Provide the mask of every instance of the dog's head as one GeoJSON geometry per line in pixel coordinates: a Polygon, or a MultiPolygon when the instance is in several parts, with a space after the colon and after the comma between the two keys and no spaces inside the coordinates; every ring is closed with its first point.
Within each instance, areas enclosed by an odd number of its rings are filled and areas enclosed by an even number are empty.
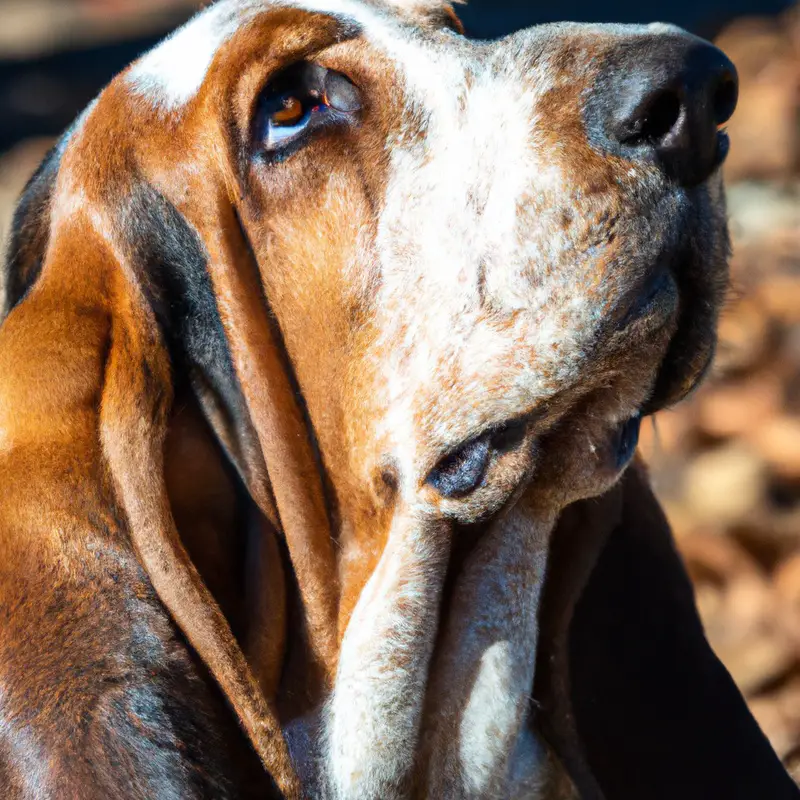
{"type": "MultiPolygon", "coordinates": [[[[170,348],[172,375],[186,376],[252,495],[284,528],[309,617],[312,643],[330,668],[355,607],[400,521],[411,521],[417,536],[448,540],[465,526],[489,525],[518,501],[535,519],[553,519],[567,503],[606,491],[633,455],[640,417],[682,398],[701,376],[713,353],[715,324],[726,283],[727,235],[719,172],[728,141],[719,128],[734,111],[736,72],[719,50],[672,27],[545,25],[491,43],[466,40],[449,6],[430,3],[219,1],[116,79],[69,133],[56,153],[59,170],[44,170],[27,203],[48,220],[50,272],[70,270],[82,254],[60,244],[78,240],[112,255],[170,348]]],[[[39,271],[35,230],[22,225],[14,246],[19,296],[39,271]]]]}

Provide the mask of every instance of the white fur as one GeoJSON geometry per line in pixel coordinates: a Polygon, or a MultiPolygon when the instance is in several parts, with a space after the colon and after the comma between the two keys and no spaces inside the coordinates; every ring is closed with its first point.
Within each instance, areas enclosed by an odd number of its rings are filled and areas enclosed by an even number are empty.
{"type": "MultiPolygon", "coordinates": [[[[480,798],[487,797],[498,770],[507,769],[509,738],[514,743],[521,730],[520,698],[526,703],[532,682],[521,687],[515,675],[518,656],[509,640],[501,639],[490,644],[480,657],[477,673],[462,716],[458,740],[461,773],[466,796],[480,798]]],[[[535,658],[535,640],[526,656],[529,661],[535,658]]],[[[524,672],[532,678],[532,668],[524,672]]]]}
{"type": "Polygon", "coordinates": [[[409,481],[418,482],[416,443],[421,438],[415,420],[427,386],[436,392],[443,417],[431,421],[441,444],[459,441],[544,399],[560,386],[543,380],[544,367],[562,377],[561,383],[579,374],[583,352],[567,338],[592,333],[588,299],[568,285],[571,275],[556,271],[533,287],[523,270],[531,263],[553,261],[553,253],[543,251],[534,236],[524,237],[520,228],[536,231],[537,222],[520,214],[519,203],[533,184],[543,192],[558,192],[562,180],[557,168],[538,158],[534,145],[537,96],[547,87],[520,83],[470,61],[418,47],[413,67],[404,72],[408,94],[428,115],[424,147],[393,147],[390,183],[378,233],[383,281],[378,304],[382,337],[376,348],[376,371],[382,373],[386,392],[381,396],[377,439],[390,438],[409,481]],[[520,311],[515,331],[499,330],[478,322],[484,312],[478,290],[483,268],[484,293],[505,317],[520,311]],[[458,416],[450,413],[453,403],[446,393],[450,382],[441,372],[450,369],[467,381],[469,402],[462,402],[458,416]],[[495,375],[508,384],[505,394],[483,389],[495,375]],[[554,297],[563,297],[563,315],[553,312],[554,297]],[[528,357],[531,352],[539,353],[537,362],[528,357]],[[436,82],[425,78],[436,73],[436,82]]]}
{"type": "Polygon", "coordinates": [[[151,99],[154,104],[165,110],[174,110],[188,103],[198,92],[218,50],[253,15],[263,9],[264,4],[255,0],[222,0],[196,16],[162,43],[143,57],[132,66],[127,75],[127,81],[135,92],[151,99]]]}
{"type": "Polygon", "coordinates": [[[515,793],[516,786],[529,772],[524,763],[531,754],[517,747],[521,736],[530,728],[529,711],[536,655],[538,605],[545,574],[547,546],[554,519],[536,519],[515,509],[493,525],[476,547],[459,578],[451,601],[453,613],[448,617],[432,667],[432,681],[424,731],[426,795],[444,800],[523,797],[515,793]]]}
{"type": "Polygon", "coordinates": [[[362,592],[344,636],[335,688],[327,714],[327,769],[330,789],[337,800],[393,800],[412,769],[423,703],[428,664],[433,647],[439,603],[450,545],[441,525],[434,531],[406,513],[397,514],[386,547],[376,570],[362,592]]]}

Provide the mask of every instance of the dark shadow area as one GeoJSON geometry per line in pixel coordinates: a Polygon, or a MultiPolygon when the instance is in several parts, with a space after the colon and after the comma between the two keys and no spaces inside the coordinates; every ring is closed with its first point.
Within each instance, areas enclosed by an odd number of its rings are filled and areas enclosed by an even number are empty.
{"type": "Polygon", "coordinates": [[[158,37],[97,46],[82,50],[60,52],[30,61],[0,60],[0,151],[5,151],[21,140],[41,136],[56,136],[66,129],[83,108],[98,94],[99,90],[132,61],[156,43],[158,37]]]}
{"type": "Polygon", "coordinates": [[[707,38],[714,36],[729,20],[745,15],[758,14],[776,14],[790,7],[790,0],[684,0],[645,2],[638,0],[607,0],[600,2],[593,0],[562,0],[555,2],[540,0],[475,0],[457,8],[469,35],[482,38],[493,38],[534,24],[561,21],[640,23],[656,21],[675,23],[707,38]]]}

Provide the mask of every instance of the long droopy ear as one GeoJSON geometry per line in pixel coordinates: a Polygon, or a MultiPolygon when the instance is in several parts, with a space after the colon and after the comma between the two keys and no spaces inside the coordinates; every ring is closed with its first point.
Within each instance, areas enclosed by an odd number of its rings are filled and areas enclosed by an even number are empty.
{"type": "Polygon", "coordinates": [[[216,434],[236,466],[249,493],[272,524],[285,537],[305,612],[312,663],[320,687],[327,685],[335,670],[336,571],[319,470],[293,383],[291,366],[284,356],[279,333],[269,312],[254,257],[230,200],[223,191],[214,203],[214,190],[206,186],[207,203],[197,209],[192,225],[155,189],[139,179],[122,207],[119,228],[126,232],[129,263],[139,268],[134,274],[166,338],[173,366],[185,373],[216,434]]]}
{"type": "MultiPolygon", "coordinates": [[[[201,403],[211,407],[211,419],[261,510],[286,537],[306,606],[311,648],[327,676],[332,674],[335,605],[335,578],[327,521],[310,445],[297,445],[304,424],[263,306],[252,307],[252,297],[259,298],[258,286],[233,282],[211,286],[206,266],[216,278],[220,270],[247,274],[249,254],[241,237],[210,236],[207,246],[167,201],[138,178],[123,156],[107,155],[107,174],[80,178],[82,167],[97,164],[94,151],[83,152],[70,145],[60,170],[54,161],[32,185],[31,200],[20,210],[19,221],[32,232],[26,257],[10,263],[14,303],[41,273],[27,297],[8,318],[6,342],[33,351],[45,340],[51,352],[63,352],[65,363],[59,367],[82,393],[78,430],[94,453],[101,444],[98,466],[88,466],[86,479],[105,487],[107,477],[136,552],[162,602],[222,689],[266,768],[285,797],[299,797],[301,791],[279,723],[274,697],[267,697],[229,623],[192,562],[176,528],[165,478],[164,450],[177,378],[197,386],[201,403]],[[209,307],[216,295],[233,344],[220,346],[220,322],[209,307]],[[308,530],[318,532],[323,552],[306,547],[308,530]],[[231,351],[242,388],[228,384],[231,351]]],[[[36,364],[31,379],[44,408],[49,408],[46,364],[36,364]]],[[[220,219],[209,220],[209,230],[220,231],[230,221],[220,209],[220,219]]]]}
{"type": "MultiPolygon", "coordinates": [[[[304,608],[311,651],[322,672],[322,682],[328,686],[335,673],[337,649],[336,618],[338,607],[338,583],[330,521],[327,514],[319,464],[309,437],[309,427],[299,402],[292,371],[260,280],[257,263],[243,227],[227,192],[221,188],[215,199],[205,207],[209,218],[197,222],[206,232],[204,240],[209,256],[209,272],[233,364],[267,469],[269,490],[289,552],[304,608]]],[[[267,488],[251,482],[249,489],[260,507],[266,502],[267,488]]]]}
{"type": "Polygon", "coordinates": [[[109,293],[113,312],[100,411],[100,430],[103,447],[130,526],[130,533],[139,557],[160,598],[218,682],[236,712],[264,764],[285,794],[296,797],[298,790],[274,706],[265,698],[225,617],[194,566],[180,538],[172,515],[164,477],[164,445],[172,397],[172,374],[168,352],[139,281],[123,260],[110,278],[109,293]]]}
{"type": "Polygon", "coordinates": [[[164,483],[163,445],[176,370],[187,378],[223,446],[228,451],[255,503],[284,539],[299,592],[310,654],[305,689],[318,694],[330,685],[336,668],[337,573],[320,472],[278,330],[262,288],[258,266],[234,207],[235,192],[225,180],[198,174],[199,185],[188,187],[189,196],[202,199],[180,210],[125,162],[116,170],[129,180],[121,198],[104,198],[101,206],[115,214],[110,226],[116,233],[115,310],[102,407],[101,432],[109,463],[125,504],[136,549],[162,601],[220,684],[267,767],[288,797],[299,792],[279,726],[273,697],[265,697],[249,663],[178,537],[164,483]]]}
{"type": "Polygon", "coordinates": [[[266,766],[287,796],[296,796],[298,790],[271,697],[266,699],[227,623],[188,556],[176,530],[164,484],[163,446],[175,363],[183,364],[212,424],[231,455],[257,505],[284,536],[302,600],[310,647],[320,689],[328,685],[335,671],[336,569],[319,472],[278,334],[270,318],[253,256],[227,194],[205,205],[209,218],[196,217],[191,227],[170,203],[144,182],[132,187],[117,227],[124,232],[114,308],[126,311],[114,317],[101,416],[101,430],[105,449],[128,514],[137,551],[161,599],[223,688],[266,766]],[[187,253],[196,252],[202,268],[187,276],[187,253]],[[172,322],[167,318],[176,305],[183,311],[172,322]],[[175,343],[169,348],[164,340],[164,330],[175,343]]]}
{"type": "Polygon", "coordinates": [[[672,540],[671,532],[641,465],[630,468],[621,484],[600,500],[581,502],[566,511],[553,537],[544,602],[535,693],[546,733],[572,774],[581,796],[588,800],[650,798],[796,798],[800,795],[747,708],[735,684],[707,643],[695,606],[691,584],[672,540]]]}

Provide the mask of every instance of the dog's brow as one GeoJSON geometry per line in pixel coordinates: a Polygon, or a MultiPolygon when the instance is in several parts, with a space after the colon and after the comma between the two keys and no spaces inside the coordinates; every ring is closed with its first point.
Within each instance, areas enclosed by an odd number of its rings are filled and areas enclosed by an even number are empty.
{"type": "Polygon", "coordinates": [[[132,67],[128,75],[129,84],[134,91],[149,98],[157,105],[165,110],[173,110],[189,102],[198,92],[217,51],[236,31],[244,23],[264,10],[264,3],[255,1],[246,3],[223,0],[200,14],[145,56],[132,67]]]}
{"type": "Polygon", "coordinates": [[[272,8],[283,6],[334,14],[343,12],[334,1],[307,5],[301,2],[268,3],[263,0],[221,0],[192,19],[156,48],[141,58],[131,69],[128,75],[128,83],[135,92],[149,98],[158,107],[167,111],[176,110],[189,102],[198,93],[217,52],[241,27],[272,8]]]}
{"type": "MultiPolygon", "coordinates": [[[[289,8],[326,15],[355,23],[369,32],[368,38],[396,62],[400,63],[410,79],[420,86],[429,87],[433,55],[418,46],[413,34],[393,15],[353,0],[279,0],[273,3],[262,0],[221,0],[196,16],[155,49],[146,54],[131,67],[127,75],[127,82],[134,92],[149,99],[156,107],[165,111],[176,111],[191,101],[199,91],[217,52],[240,28],[260,15],[279,8],[289,8]]],[[[439,69],[447,67],[434,58],[439,69]]]]}

